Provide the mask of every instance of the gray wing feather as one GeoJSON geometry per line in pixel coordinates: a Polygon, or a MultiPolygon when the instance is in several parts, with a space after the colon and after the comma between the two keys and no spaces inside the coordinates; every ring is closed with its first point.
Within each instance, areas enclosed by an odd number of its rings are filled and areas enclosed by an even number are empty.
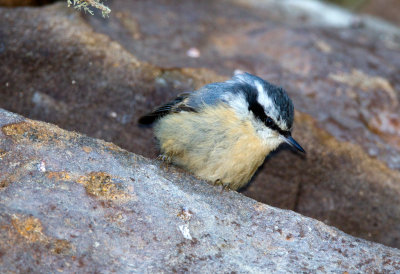
{"type": "Polygon", "coordinates": [[[147,125],[151,124],[158,119],[172,112],[179,112],[184,110],[189,111],[196,111],[196,110],[186,105],[186,101],[187,101],[190,95],[190,93],[183,93],[179,95],[175,98],[175,99],[163,105],[156,108],[151,112],[139,118],[138,122],[143,125],[147,125]]]}
{"type": "Polygon", "coordinates": [[[203,108],[207,105],[215,105],[222,102],[226,102],[223,95],[232,90],[232,85],[227,82],[223,83],[215,83],[209,84],[203,87],[196,91],[188,93],[183,93],[179,95],[173,100],[155,109],[151,112],[143,116],[139,120],[139,124],[147,125],[151,124],[158,119],[170,113],[174,113],[184,111],[188,111],[197,112],[203,108]]]}
{"type": "Polygon", "coordinates": [[[195,92],[191,93],[190,97],[188,98],[187,105],[193,108],[198,110],[202,108],[207,105],[214,105],[218,104],[222,102],[226,102],[224,99],[224,94],[226,94],[230,89],[226,87],[226,83],[213,83],[205,86],[195,92]]]}

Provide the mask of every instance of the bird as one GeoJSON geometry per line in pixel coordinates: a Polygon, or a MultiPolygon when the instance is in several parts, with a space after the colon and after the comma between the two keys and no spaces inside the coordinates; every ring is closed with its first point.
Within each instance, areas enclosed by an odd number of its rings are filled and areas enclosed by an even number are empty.
{"type": "Polygon", "coordinates": [[[243,71],[224,82],[210,83],[195,91],[180,94],[173,100],[155,109],[138,120],[141,125],[154,125],[154,134],[158,142],[162,160],[182,168],[200,178],[228,189],[237,190],[247,185],[268,154],[276,149],[281,143],[287,143],[296,150],[305,153],[305,151],[291,135],[294,117],[294,105],[285,90],[266,81],[259,77],[243,71]]]}

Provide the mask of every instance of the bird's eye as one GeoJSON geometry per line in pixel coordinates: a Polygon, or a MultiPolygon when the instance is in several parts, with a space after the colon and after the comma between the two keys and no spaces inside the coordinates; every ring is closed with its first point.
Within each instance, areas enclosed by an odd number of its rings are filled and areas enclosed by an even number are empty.
{"type": "Polygon", "coordinates": [[[268,116],[266,117],[264,122],[266,126],[270,127],[273,126],[274,123],[273,120],[269,117],[268,116]]]}

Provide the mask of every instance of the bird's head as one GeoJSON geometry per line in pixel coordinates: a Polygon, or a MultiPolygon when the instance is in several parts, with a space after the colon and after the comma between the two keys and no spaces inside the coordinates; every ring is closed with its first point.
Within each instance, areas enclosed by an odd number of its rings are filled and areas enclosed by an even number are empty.
{"type": "Polygon", "coordinates": [[[230,93],[226,95],[225,101],[243,118],[250,119],[257,133],[267,146],[272,150],[276,148],[282,143],[287,143],[294,148],[304,153],[304,149],[292,138],[291,133],[294,117],[294,109],[293,104],[284,89],[273,85],[262,79],[254,75],[247,73],[242,73],[234,76],[231,80],[226,82],[233,86],[230,93]]]}

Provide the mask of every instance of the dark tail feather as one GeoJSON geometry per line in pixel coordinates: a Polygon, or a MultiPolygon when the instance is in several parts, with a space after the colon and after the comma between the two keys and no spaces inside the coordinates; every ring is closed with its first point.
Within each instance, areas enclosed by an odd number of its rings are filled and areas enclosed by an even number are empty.
{"type": "Polygon", "coordinates": [[[152,112],[145,115],[139,118],[138,123],[144,125],[149,125],[156,121],[158,119],[170,113],[172,105],[168,104],[166,104],[156,109],[152,112]]]}
{"type": "Polygon", "coordinates": [[[142,125],[149,125],[156,121],[158,119],[168,114],[173,110],[176,105],[180,103],[186,98],[187,98],[187,94],[183,94],[181,95],[180,95],[175,99],[157,108],[150,113],[147,114],[138,119],[138,123],[142,125]]]}
{"type": "Polygon", "coordinates": [[[154,122],[160,117],[158,116],[152,115],[152,113],[145,115],[139,118],[138,123],[141,125],[150,125],[154,122]]]}

